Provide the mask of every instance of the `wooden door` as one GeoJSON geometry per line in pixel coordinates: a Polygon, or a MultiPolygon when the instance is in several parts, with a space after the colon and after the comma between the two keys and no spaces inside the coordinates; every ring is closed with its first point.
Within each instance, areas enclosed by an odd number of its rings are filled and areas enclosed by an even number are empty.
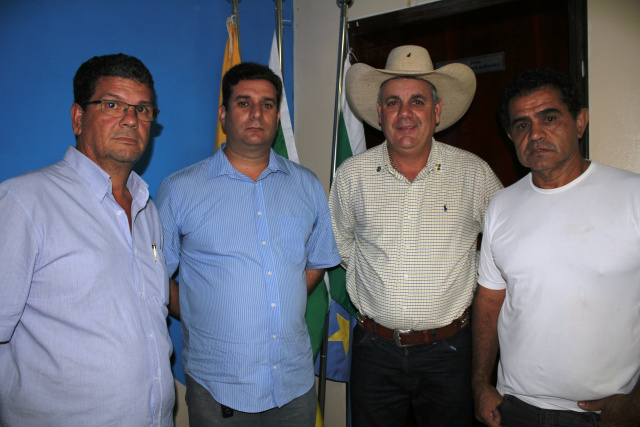
{"type": "MultiPolygon", "coordinates": [[[[480,57],[476,71],[477,88],[473,103],[464,118],[455,125],[435,135],[438,140],[473,152],[488,162],[505,186],[512,184],[528,172],[518,161],[512,144],[502,129],[497,118],[498,105],[504,88],[518,74],[526,69],[548,66],[573,76],[587,99],[586,52],[586,0],[444,0],[394,12],[349,22],[349,39],[357,62],[363,62],[376,68],[384,68],[388,54],[394,47],[410,44],[424,46],[429,52],[436,69],[439,63],[480,57]],[[483,72],[482,59],[495,54],[504,54],[504,69],[483,72]]],[[[368,148],[385,140],[381,132],[364,124],[368,148]]],[[[583,155],[588,156],[587,136],[580,144],[583,155]]]]}

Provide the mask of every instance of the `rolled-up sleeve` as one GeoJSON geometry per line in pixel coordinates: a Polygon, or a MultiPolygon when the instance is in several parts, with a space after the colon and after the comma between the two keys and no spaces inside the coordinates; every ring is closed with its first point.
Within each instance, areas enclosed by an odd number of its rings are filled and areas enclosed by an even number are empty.
{"type": "Polygon", "coordinates": [[[314,225],[312,233],[307,243],[307,260],[306,269],[312,269],[327,268],[335,266],[340,263],[340,259],[336,245],[331,223],[331,217],[325,194],[321,184],[317,181],[314,186],[317,213],[317,217],[314,225]]]}
{"type": "Polygon", "coordinates": [[[175,204],[172,194],[171,181],[165,178],[162,182],[156,195],[155,204],[158,210],[162,224],[163,240],[163,252],[169,274],[171,277],[178,267],[180,251],[180,239],[179,224],[174,204],[175,204]]]}

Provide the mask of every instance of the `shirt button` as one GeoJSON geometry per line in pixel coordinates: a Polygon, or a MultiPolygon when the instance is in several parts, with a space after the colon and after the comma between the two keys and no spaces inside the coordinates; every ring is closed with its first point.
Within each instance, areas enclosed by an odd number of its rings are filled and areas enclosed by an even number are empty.
{"type": "Polygon", "coordinates": [[[120,216],[121,216],[123,212],[120,210],[121,211],[117,211],[117,215],[120,216]]]}
{"type": "Polygon", "coordinates": [[[263,212],[259,211],[258,210],[257,215],[261,216],[259,215],[262,215],[262,213],[263,212]]]}
{"type": "Polygon", "coordinates": [[[272,339],[276,339],[277,336],[274,334],[273,336],[272,334],[272,339]]]}
{"type": "Polygon", "coordinates": [[[266,245],[266,241],[263,241],[261,242],[263,246],[266,245]]]}
{"type": "Polygon", "coordinates": [[[275,308],[276,304],[275,306],[275,303],[271,303],[271,307],[274,308],[275,308]]]}
{"type": "Polygon", "coordinates": [[[404,277],[406,279],[409,277],[408,274],[405,274],[404,277]]]}
{"type": "Polygon", "coordinates": [[[148,335],[150,339],[153,339],[153,335],[151,334],[148,335]]]}
{"type": "Polygon", "coordinates": [[[156,375],[155,378],[154,377],[156,384],[158,382],[158,378],[156,375]]]}
{"type": "Polygon", "coordinates": [[[273,365],[273,369],[276,370],[277,368],[277,366],[275,365],[273,365]]]}
{"type": "Polygon", "coordinates": [[[144,295],[144,294],[142,291],[139,293],[140,297],[143,297],[144,295]]]}
{"type": "Polygon", "coordinates": [[[271,276],[272,274],[271,270],[270,272],[269,270],[267,273],[268,276],[271,276]]]}

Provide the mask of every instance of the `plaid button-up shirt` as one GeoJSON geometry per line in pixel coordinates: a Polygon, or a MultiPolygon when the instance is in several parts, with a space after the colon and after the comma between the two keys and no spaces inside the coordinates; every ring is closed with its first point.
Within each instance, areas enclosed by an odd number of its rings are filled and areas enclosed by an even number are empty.
{"type": "Polygon", "coordinates": [[[347,290],[352,301],[361,313],[389,328],[424,330],[444,326],[461,316],[471,303],[476,284],[478,263],[477,238],[483,229],[485,212],[491,197],[503,187],[488,164],[472,153],[434,141],[427,164],[412,183],[391,165],[386,143],[346,160],[336,173],[329,200],[335,234],[343,266],[347,269],[347,290]]]}

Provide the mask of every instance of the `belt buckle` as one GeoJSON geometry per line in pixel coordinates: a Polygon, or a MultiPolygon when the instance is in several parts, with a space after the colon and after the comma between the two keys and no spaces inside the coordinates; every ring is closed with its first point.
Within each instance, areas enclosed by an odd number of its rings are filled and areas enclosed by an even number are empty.
{"type": "Polygon", "coordinates": [[[471,317],[469,312],[468,310],[464,312],[460,319],[460,329],[464,328],[469,322],[471,320],[470,317],[471,317]]]}
{"type": "Polygon", "coordinates": [[[400,334],[409,333],[411,332],[411,329],[394,329],[393,334],[393,340],[396,345],[397,346],[401,348],[409,347],[411,345],[409,344],[402,344],[400,340],[400,334]]]}

